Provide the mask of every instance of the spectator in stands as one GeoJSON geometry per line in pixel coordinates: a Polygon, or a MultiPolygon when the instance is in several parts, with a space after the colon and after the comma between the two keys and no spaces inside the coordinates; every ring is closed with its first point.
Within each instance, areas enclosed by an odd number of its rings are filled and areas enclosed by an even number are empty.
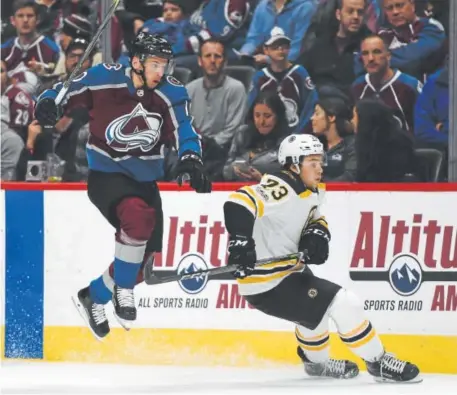
{"type": "Polygon", "coordinates": [[[323,85],[333,85],[349,95],[351,86],[357,76],[355,68],[358,54],[362,40],[372,33],[364,23],[364,15],[366,7],[366,0],[339,0],[333,21],[329,21],[329,25],[327,29],[323,28],[320,35],[316,39],[311,47],[305,52],[301,54],[298,63],[303,65],[308,72],[319,90],[323,85]]]}
{"type": "Polygon", "coordinates": [[[42,34],[50,38],[50,39],[54,39],[56,33],[60,27],[61,23],[62,9],[63,5],[61,0],[35,0],[37,7],[38,21],[37,30],[42,34]]]}
{"type": "MultiPolygon", "coordinates": [[[[0,147],[1,151],[0,164],[0,175],[2,181],[14,181],[17,179],[16,174],[16,168],[19,158],[24,146],[24,142],[17,132],[10,127],[10,113],[8,108],[9,104],[6,96],[2,95],[1,100],[1,106],[0,119],[1,123],[0,128],[0,147]]],[[[3,67],[2,65],[1,82],[2,89],[5,84],[6,77],[6,72],[3,72],[3,67]]]]}
{"type": "Polygon", "coordinates": [[[185,0],[171,0],[164,3],[163,25],[151,26],[150,21],[145,22],[145,27],[152,31],[159,32],[164,29],[168,31],[167,36],[173,44],[173,50],[178,56],[175,60],[176,66],[188,68],[195,73],[199,72],[198,61],[198,53],[203,42],[210,38],[217,39],[225,45],[227,61],[237,59],[237,55],[231,49],[240,47],[244,41],[250,8],[248,0],[203,0],[196,10],[196,2],[185,0]],[[181,12],[171,12],[177,7],[181,8],[181,12]],[[181,20],[176,21],[177,17],[181,20]]]}
{"type": "Polygon", "coordinates": [[[418,160],[415,154],[413,136],[401,128],[394,116],[392,110],[379,100],[368,98],[357,102],[354,112],[353,124],[356,132],[356,155],[357,165],[356,182],[397,182],[420,181],[420,170],[418,160]]]}
{"type": "Polygon", "coordinates": [[[340,97],[334,96],[320,96],[313,115],[312,120],[313,133],[318,137],[324,137],[327,157],[327,165],[324,172],[324,182],[330,182],[334,181],[343,182],[355,182],[357,163],[356,165],[355,144],[355,138],[351,122],[352,116],[352,107],[340,97]]]}
{"type": "MultiPolygon", "coordinates": [[[[301,53],[308,51],[314,43],[317,37],[328,34],[328,30],[338,31],[339,24],[335,17],[336,10],[339,8],[339,4],[342,0],[319,0],[319,4],[316,11],[313,16],[309,27],[306,34],[302,40],[301,53]]],[[[379,18],[382,13],[378,0],[367,0],[367,6],[365,10],[365,23],[372,33],[376,33],[379,29],[379,18]]]]}
{"type": "Polygon", "coordinates": [[[235,136],[232,142],[227,162],[224,168],[224,179],[228,181],[238,180],[259,181],[263,174],[280,171],[281,167],[278,162],[277,157],[278,148],[281,142],[289,133],[285,107],[283,102],[276,92],[265,91],[259,94],[249,111],[247,124],[240,127],[235,136]]]}
{"type": "MultiPolygon", "coordinates": [[[[64,115],[55,125],[54,138],[57,142],[55,148],[55,152],[65,163],[63,181],[86,181],[88,174],[88,166],[85,152],[85,148],[89,135],[89,114],[86,108],[78,108],[69,113],[64,115]]],[[[77,38],[68,43],[66,54],[66,77],[73,71],[89,44],[88,41],[82,38],[77,38]]],[[[21,161],[31,160],[36,143],[37,138],[43,139],[41,126],[35,121],[29,128],[29,133],[26,147],[31,154],[22,156],[21,161]]],[[[91,67],[92,56],[91,56],[82,64],[81,73],[91,67]]]]}
{"type": "Polygon", "coordinates": [[[248,108],[251,107],[260,91],[269,90],[277,91],[285,105],[288,122],[291,129],[296,132],[304,132],[307,126],[310,128],[310,121],[314,106],[317,99],[317,94],[314,86],[306,70],[301,65],[294,65],[289,61],[288,57],[290,49],[291,39],[285,35],[281,28],[277,27],[273,29],[271,35],[264,44],[264,52],[270,59],[270,64],[255,74],[253,78],[252,88],[249,93],[248,100],[248,108]]]}
{"type": "Polygon", "coordinates": [[[90,41],[92,37],[92,28],[91,24],[89,20],[83,16],[75,14],[67,16],[63,21],[63,25],[59,35],[59,41],[61,48],[65,52],[69,44],[74,38],[79,37],[83,38],[86,40],[90,41]]]}
{"type": "MultiPolygon", "coordinates": [[[[9,128],[17,133],[23,140],[25,142],[27,134],[27,128],[33,118],[33,100],[30,92],[23,88],[27,86],[27,82],[19,82],[14,76],[10,77],[7,72],[6,62],[2,60],[1,63],[1,83],[2,111],[7,111],[7,116],[3,119],[3,123],[7,123],[9,128]]],[[[19,77],[19,73],[23,75],[26,73],[20,72],[15,74],[15,75],[19,77]]],[[[28,70],[27,73],[31,74],[28,70]]]]}
{"type": "Polygon", "coordinates": [[[416,101],[422,90],[422,83],[415,78],[390,67],[391,54],[381,37],[377,35],[373,35],[368,37],[362,41],[361,50],[361,56],[364,67],[367,74],[358,78],[352,86],[352,92],[354,101],[370,97],[375,97],[383,101],[386,105],[392,109],[401,126],[408,132],[413,133],[414,129],[414,108],[416,101]]]}
{"type": "MultiPolygon", "coordinates": [[[[249,0],[203,0],[197,9],[190,15],[190,22],[196,26],[207,31],[211,36],[223,42],[227,49],[227,53],[231,55],[234,53],[229,49],[234,48],[239,49],[244,42],[247,31],[250,12],[250,4],[249,0]]],[[[189,7],[193,3],[185,1],[189,3],[189,7]]]]}
{"type": "Polygon", "coordinates": [[[400,69],[401,71],[413,76],[422,81],[426,80],[423,76],[434,72],[439,64],[443,65],[446,53],[443,49],[445,45],[445,34],[443,26],[437,20],[430,18],[420,18],[416,15],[414,0],[383,0],[384,11],[390,27],[379,30],[379,34],[387,44],[392,53],[392,57],[391,61],[392,67],[400,69]]]}
{"type": "Polygon", "coordinates": [[[291,40],[291,47],[289,55],[290,62],[295,62],[300,54],[301,42],[306,32],[318,3],[314,0],[264,0],[259,3],[254,11],[253,17],[247,34],[246,41],[239,51],[243,55],[253,55],[257,64],[267,64],[269,61],[267,55],[263,53],[263,45],[268,38],[275,27],[280,27],[291,40]]]}
{"type": "MultiPolygon", "coordinates": [[[[66,74],[65,61],[66,63],[65,56],[69,43],[74,39],[78,37],[90,42],[92,35],[92,26],[88,19],[80,15],[72,14],[64,19],[62,30],[60,31],[59,38],[61,48],[63,53],[62,53],[54,72],[55,77],[60,77],[66,74]]],[[[93,55],[92,64],[95,65],[102,63],[102,55],[100,51],[96,51],[93,55]]]]}
{"type": "MultiPolygon", "coordinates": [[[[194,59],[193,64],[198,66],[197,56],[201,42],[211,37],[208,31],[203,29],[191,23],[188,17],[188,11],[185,0],[165,0],[162,17],[146,21],[141,29],[151,33],[157,33],[162,35],[169,41],[172,46],[174,56],[192,55],[194,59]]],[[[189,65],[187,62],[180,62],[179,59],[175,59],[178,66],[189,65]]]]}
{"type": "Polygon", "coordinates": [[[418,146],[435,148],[446,151],[448,146],[449,132],[449,68],[448,64],[443,68],[429,78],[424,86],[424,88],[416,103],[415,112],[415,134],[418,146]]]}
{"type": "Polygon", "coordinates": [[[13,4],[13,16],[11,16],[11,23],[15,26],[17,34],[17,38],[12,38],[6,42],[1,47],[1,59],[6,62],[9,72],[12,73],[21,69],[29,69],[39,75],[53,72],[59,57],[59,49],[54,41],[49,38],[37,33],[37,4],[32,0],[15,0],[13,4]]]}
{"type": "Polygon", "coordinates": [[[201,132],[205,167],[214,181],[220,178],[223,165],[226,161],[228,150],[236,130],[240,125],[244,116],[246,101],[246,93],[244,85],[239,81],[226,75],[224,70],[226,63],[226,51],[223,43],[215,39],[209,39],[201,46],[198,61],[204,75],[186,85],[192,103],[190,111],[194,119],[194,126],[201,132]]]}
{"type": "MultiPolygon", "coordinates": [[[[84,38],[80,37],[76,37],[70,41],[70,43],[66,45],[65,55],[60,58],[64,58],[64,69],[63,73],[53,75],[49,77],[42,83],[41,90],[50,89],[54,84],[58,82],[62,82],[67,79],[76,66],[79,61],[83,55],[85,49],[89,46],[89,41],[84,38]]],[[[81,71],[82,72],[88,68],[94,66],[94,57],[100,55],[100,53],[95,51],[97,50],[93,50],[89,55],[85,62],[83,63],[81,71]]]]}

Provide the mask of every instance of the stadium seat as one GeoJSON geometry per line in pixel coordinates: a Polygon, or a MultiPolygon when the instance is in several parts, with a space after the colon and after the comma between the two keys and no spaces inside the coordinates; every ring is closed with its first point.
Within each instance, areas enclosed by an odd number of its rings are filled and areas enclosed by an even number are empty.
{"type": "Polygon", "coordinates": [[[173,72],[173,76],[177,79],[184,85],[185,85],[191,81],[192,73],[190,69],[182,67],[176,67],[173,72]]]}
{"type": "Polygon", "coordinates": [[[226,66],[225,71],[227,75],[242,82],[245,87],[246,91],[249,92],[253,77],[256,71],[256,69],[250,66],[236,65],[231,66],[226,66]]]}
{"type": "Polygon", "coordinates": [[[429,148],[416,148],[415,151],[423,167],[424,174],[426,182],[438,182],[441,171],[443,160],[443,153],[437,149],[429,148]]]}

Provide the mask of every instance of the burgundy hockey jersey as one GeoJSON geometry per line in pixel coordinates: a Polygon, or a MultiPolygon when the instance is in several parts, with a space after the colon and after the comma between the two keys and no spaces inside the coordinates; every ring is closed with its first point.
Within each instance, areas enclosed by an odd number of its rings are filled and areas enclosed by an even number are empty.
{"type": "MultiPolygon", "coordinates": [[[[7,65],[8,73],[11,73],[15,70],[26,68],[28,68],[28,62],[34,60],[41,63],[48,64],[52,64],[56,65],[60,55],[60,51],[56,43],[47,37],[43,36],[39,36],[33,43],[26,47],[22,47],[17,37],[9,40],[1,45],[1,59],[5,61],[7,65]]],[[[52,69],[48,69],[47,72],[53,71],[52,69]]]]}
{"type": "Polygon", "coordinates": [[[414,122],[414,109],[416,101],[422,90],[422,83],[413,77],[396,70],[393,77],[378,89],[372,83],[369,74],[359,77],[354,83],[352,87],[352,94],[355,102],[364,98],[375,97],[380,99],[389,107],[393,110],[395,115],[404,129],[412,133],[414,129],[413,120],[414,122]]]}

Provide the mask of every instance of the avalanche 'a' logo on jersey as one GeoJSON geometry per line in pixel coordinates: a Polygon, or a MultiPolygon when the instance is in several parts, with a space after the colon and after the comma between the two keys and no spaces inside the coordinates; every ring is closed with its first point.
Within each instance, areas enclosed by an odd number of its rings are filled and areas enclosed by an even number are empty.
{"type": "Polygon", "coordinates": [[[146,111],[140,102],[131,113],[117,118],[110,123],[106,129],[105,136],[108,144],[113,150],[124,152],[140,148],[144,153],[149,151],[158,143],[160,136],[160,132],[163,120],[160,114],[146,111]]]}

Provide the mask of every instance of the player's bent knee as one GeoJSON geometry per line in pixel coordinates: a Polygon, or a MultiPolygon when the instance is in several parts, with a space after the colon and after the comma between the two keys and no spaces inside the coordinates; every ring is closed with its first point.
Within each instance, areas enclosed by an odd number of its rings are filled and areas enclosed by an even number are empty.
{"type": "Polygon", "coordinates": [[[331,306],[329,310],[330,316],[337,314],[343,314],[356,311],[357,312],[363,312],[363,305],[360,299],[355,293],[350,290],[343,288],[341,288],[336,295],[331,306]]]}
{"type": "Polygon", "coordinates": [[[130,240],[135,241],[147,241],[152,233],[156,222],[156,210],[152,207],[148,206],[144,200],[136,197],[130,197],[122,200],[116,208],[116,213],[120,222],[121,233],[121,237],[125,237],[129,239],[123,241],[128,242],[130,240]]]}

